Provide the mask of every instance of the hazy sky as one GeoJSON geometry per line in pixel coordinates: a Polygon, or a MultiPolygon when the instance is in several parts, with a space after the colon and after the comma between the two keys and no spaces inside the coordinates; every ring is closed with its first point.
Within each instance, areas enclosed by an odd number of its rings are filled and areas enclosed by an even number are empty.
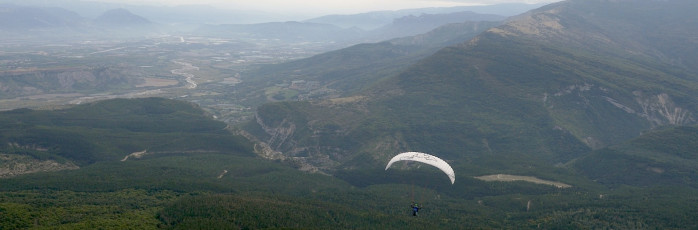
{"type": "Polygon", "coordinates": [[[556,2],[560,0],[90,0],[93,1],[114,2],[132,4],[176,5],[199,4],[209,4],[221,7],[248,10],[257,10],[271,12],[300,13],[320,13],[327,14],[356,13],[379,10],[392,10],[427,7],[439,7],[469,5],[487,5],[503,3],[543,3],[556,2]]]}

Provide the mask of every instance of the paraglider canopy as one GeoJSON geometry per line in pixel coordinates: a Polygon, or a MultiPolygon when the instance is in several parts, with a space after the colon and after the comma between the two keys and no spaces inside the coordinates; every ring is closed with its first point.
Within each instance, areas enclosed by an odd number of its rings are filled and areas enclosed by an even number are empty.
{"type": "Polygon", "coordinates": [[[450,165],[443,160],[435,156],[429,154],[418,152],[404,152],[406,153],[401,153],[395,156],[390,160],[385,169],[386,171],[394,163],[400,161],[414,161],[423,163],[431,165],[438,168],[446,174],[449,178],[453,185],[455,181],[455,175],[454,171],[450,165]]]}

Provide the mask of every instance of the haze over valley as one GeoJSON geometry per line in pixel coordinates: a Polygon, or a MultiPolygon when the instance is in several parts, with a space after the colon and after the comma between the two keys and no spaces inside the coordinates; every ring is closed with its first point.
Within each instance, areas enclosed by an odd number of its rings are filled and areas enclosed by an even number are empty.
{"type": "MultiPolygon", "coordinates": [[[[371,13],[387,15],[373,22],[374,26],[382,28],[360,29],[356,26],[368,21],[360,15],[344,20],[357,25],[339,26],[323,22],[337,16],[330,16],[304,21],[269,22],[250,24],[194,24],[180,25],[180,21],[155,22],[122,8],[108,10],[92,19],[84,17],[63,8],[15,5],[2,5],[4,19],[0,26],[6,36],[0,37],[2,65],[0,70],[6,77],[2,80],[0,109],[5,110],[17,108],[45,108],[119,97],[184,97],[188,100],[214,107],[224,107],[221,115],[234,120],[249,114],[224,110],[244,110],[250,106],[229,95],[236,84],[242,81],[244,71],[262,64],[281,63],[367,42],[375,42],[425,33],[444,24],[471,21],[497,22],[503,20],[504,16],[468,12],[466,7],[401,11],[371,13]]],[[[517,5],[520,13],[535,6],[517,5]]],[[[511,11],[512,6],[504,5],[503,12],[511,11]]],[[[165,8],[177,14],[179,9],[165,8]]]]}
{"type": "MultiPolygon", "coordinates": [[[[193,229],[250,229],[273,228],[325,229],[523,229],[536,228],[689,229],[698,227],[695,202],[698,186],[698,23],[698,2],[687,0],[653,1],[629,0],[571,0],[530,4],[463,1],[442,1],[450,5],[317,15],[329,6],[318,3],[304,11],[290,6],[287,13],[247,9],[241,0],[235,9],[211,0],[210,5],[179,5],[156,2],[64,1],[48,3],[43,1],[9,1],[0,3],[0,192],[0,229],[64,228],[69,229],[193,229]],[[404,152],[415,153],[397,160],[392,157],[404,152]]],[[[426,4],[432,1],[404,1],[403,5],[426,4]]],[[[399,1],[387,1],[380,7],[396,7],[399,1]]]]}

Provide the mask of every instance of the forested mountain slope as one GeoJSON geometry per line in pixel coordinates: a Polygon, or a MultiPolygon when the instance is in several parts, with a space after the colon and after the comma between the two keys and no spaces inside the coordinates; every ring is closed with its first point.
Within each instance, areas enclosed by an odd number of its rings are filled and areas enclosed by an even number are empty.
{"type": "Polygon", "coordinates": [[[600,183],[613,187],[625,185],[646,186],[685,186],[698,187],[698,126],[681,126],[679,127],[669,127],[647,133],[630,141],[594,151],[590,154],[571,162],[570,166],[584,175],[600,183]]]}
{"type": "Polygon", "coordinates": [[[231,93],[231,97],[236,97],[253,105],[269,101],[320,99],[351,95],[361,91],[382,80],[399,73],[412,64],[446,46],[457,44],[501,23],[495,22],[478,21],[448,24],[427,33],[414,36],[400,38],[382,42],[361,44],[303,59],[278,64],[258,66],[242,74],[243,82],[231,93]],[[301,81],[303,85],[293,85],[294,81],[301,81]]]}
{"type": "Polygon", "coordinates": [[[233,135],[225,129],[227,124],[213,120],[198,107],[189,103],[158,98],[148,98],[144,99],[117,99],[85,104],[62,110],[36,110],[22,109],[0,112],[0,153],[30,157],[40,160],[50,160],[69,163],[79,166],[84,166],[103,161],[115,161],[125,159],[132,153],[144,151],[148,154],[162,154],[188,152],[212,152],[253,156],[251,144],[241,137],[233,135]]]}
{"type": "Polygon", "coordinates": [[[671,52],[678,47],[696,47],[696,41],[687,38],[696,37],[695,16],[685,9],[698,9],[693,1],[674,1],[667,3],[640,1],[567,1],[549,5],[517,17],[460,45],[446,48],[412,66],[400,74],[385,80],[371,88],[344,98],[309,102],[268,104],[259,109],[256,122],[247,128],[278,150],[290,156],[325,159],[317,164],[329,170],[377,166],[369,162],[381,162],[394,153],[409,150],[437,153],[471,175],[492,170],[532,172],[579,157],[591,150],[618,143],[639,136],[641,132],[666,125],[694,125],[698,94],[697,73],[691,64],[697,57],[687,52],[671,52]]]}

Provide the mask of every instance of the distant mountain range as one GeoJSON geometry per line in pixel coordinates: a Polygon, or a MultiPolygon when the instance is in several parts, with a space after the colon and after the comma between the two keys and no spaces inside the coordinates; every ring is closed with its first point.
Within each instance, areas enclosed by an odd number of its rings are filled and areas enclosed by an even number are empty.
{"type": "MultiPolygon", "coordinates": [[[[690,12],[698,8],[697,2],[684,0],[667,2],[638,1],[573,0],[548,5],[508,20],[505,24],[490,29],[458,45],[445,48],[398,71],[375,75],[370,80],[362,75],[327,75],[339,77],[318,80],[321,85],[336,81],[351,82],[352,77],[370,81],[342,87],[350,93],[338,98],[307,102],[284,102],[267,104],[259,108],[256,121],[246,126],[249,131],[290,157],[324,159],[320,161],[307,160],[317,167],[357,179],[362,173],[351,169],[380,167],[362,159],[386,159],[392,154],[403,151],[422,151],[437,154],[451,161],[462,175],[477,175],[487,171],[530,173],[549,176],[556,168],[576,159],[595,159],[602,162],[605,157],[637,158],[632,154],[609,155],[592,153],[639,137],[644,133],[666,126],[694,126],[698,120],[698,77],[696,43],[696,15],[690,12]]],[[[620,174],[592,173],[612,183],[623,183],[620,174]]],[[[302,72],[322,66],[294,66],[286,71],[302,72]]],[[[664,163],[655,173],[674,167],[660,158],[645,158],[664,163]]],[[[589,172],[585,167],[587,160],[573,166],[568,173],[578,170],[589,172]]],[[[687,180],[694,184],[695,170],[689,166],[687,180]]],[[[691,139],[695,133],[685,132],[681,136],[691,139]]],[[[330,70],[339,65],[324,66],[330,70]]]]}
{"type": "Polygon", "coordinates": [[[146,35],[167,31],[164,26],[154,23],[143,17],[136,15],[125,9],[112,9],[105,12],[93,19],[83,17],[72,11],[56,7],[35,7],[12,5],[0,5],[0,29],[5,35],[0,40],[12,43],[21,43],[59,41],[75,41],[83,39],[141,38],[146,35]]]}
{"type": "Polygon", "coordinates": [[[59,29],[72,28],[76,29],[100,26],[108,27],[109,26],[146,26],[152,24],[149,20],[134,14],[124,9],[115,9],[104,12],[103,14],[94,19],[90,19],[82,17],[76,13],[62,8],[52,7],[29,7],[13,5],[0,5],[0,29],[18,31],[38,29],[59,29]]]}
{"type": "Polygon", "coordinates": [[[147,19],[140,16],[136,15],[125,9],[114,9],[106,12],[101,15],[94,20],[94,23],[102,25],[117,26],[142,26],[149,25],[152,23],[147,19]]]}
{"type": "Polygon", "coordinates": [[[307,22],[278,22],[255,24],[213,25],[206,25],[195,31],[195,33],[221,36],[250,37],[260,39],[278,39],[295,42],[302,41],[326,41],[349,42],[353,43],[362,42],[376,42],[390,39],[415,35],[428,32],[440,26],[452,23],[473,22],[488,21],[495,22],[505,20],[503,16],[479,14],[471,12],[457,12],[446,14],[411,16],[407,16],[397,19],[392,23],[370,31],[360,29],[355,27],[349,28],[344,28],[330,24],[307,22]]]}
{"type": "Polygon", "coordinates": [[[506,16],[513,16],[544,5],[545,4],[532,4],[510,3],[479,6],[447,7],[421,8],[390,11],[379,11],[347,15],[328,15],[305,20],[308,16],[233,9],[219,8],[202,4],[185,5],[175,6],[139,5],[135,4],[92,1],[60,0],[47,1],[41,0],[6,0],[2,3],[34,7],[58,7],[75,12],[83,17],[92,18],[98,17],[104,12],[114,9],[122,8],[139,15],[143,16],[156,23],[181,25],[186,24],[256,24],[268,22],[299,21],[336,25],[344,28],[357,27],[366,30],[374,29],[391,23],[394,19],[411,15],[418,16],[422,14],[445,14],[457,12],[470,11],[482,14],[492,14],[506,16]]]}
{"type": "Polygon", "coordinates": [[[505,20],[507,17],[490,14],[481,14],[468,11],[460,11],[462,12],[457,12],[441,14],[424,14],[417,16],[411,15],[395,19],[392,23],[371,31],[371,36],[377,41],[390,39],[394,38],[411,36],[428,32],[444,25],[453,23],[474,22],[486,21],[491,22],[497,22],[505,20]]]}
{"type": "Polygon", "coordinates": [[[394,11],[371,12],[363,14],[321,17],[304,21],[284,21],[257,23],[249,23],[256,20],[247,20],[254,12],[240,12],[203,6],[177,7],[135,6],[124,4],[116,4],[89,2],[56,1],[51,3],[31,1],[0,5],[3,10],[0,14],[0,29],[11,31],[18,36],[30,35],[46,39],[55,36],[86,36],[108,32],[113,34],[135,36],[162,31],[193,32],[203,35],[244,37],[256,39],[279,39],[292,42],[307,41],[349,42],[353,44],[364,42],[376,42],[389,39],[425,33],[442,25],[470,21],[500,21],[507,18],[493,13],[511,14],[520,13],[537,6],[525,4],[507,4],[477,7],[424,8],[394,11]],[[21,34],[30,31],[34,33],[42,32],[46,34],[21,34]],[[121,34],[117,34],[124,29],[130,29],[121,34]]]}
{"type": "Polygon", "coordinates": [[[81,26],[86,20],[76,13],[62,8],[34,7],[26,7],[11,5],[0,5],[0,29],[7,30],[21,30],[25,29],[74,27],[81,26]]]}
{"type": "Polygon", "coordinates": [[[361,38],[364,32],[356,29],[344,29],[333,25],[290,21],[291,22],[275,22],[255,24],[208,25],[204,25],[193,32],[197,34],[202,34],[214,36],[260,39],[278,39],[288,42],[311,41],[315,42],[320,41],[353,41],[361,38]]]}
{"type": "Polygon", "coordinates": [[[423,15],[446,15],[454,13],[467,12],[473,12],[478,14],[493,15],[497,15],[505,17],[513,16],[544,5],[545,4],[530,4],[510,3],[508,4],[500,4],[481,6],[468,6],[454,7],[432,8],[409,9],[393,11],[379,11],[356,14],[342,15],[329,15],[305,20],[305,22],[309,22],[331,24],[346,28],[356,27],[366,30],[373,30],[388,25],[401,18],[408,17],[419,17],[423,15]]]}

